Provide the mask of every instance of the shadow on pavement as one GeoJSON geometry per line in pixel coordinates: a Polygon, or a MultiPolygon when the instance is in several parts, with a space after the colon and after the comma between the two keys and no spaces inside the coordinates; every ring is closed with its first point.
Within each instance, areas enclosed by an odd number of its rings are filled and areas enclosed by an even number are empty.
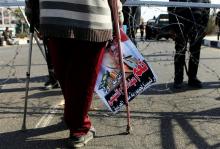
{"type": "MultiPolygon", "coordinates": [[[[216,149],[220,147],[220,143],[215,144],[211,145],[207,142],[205,137],[201,136],[199,132],[191,125],[190,121],[193,120],[201,121],[200,124],[204,121],[216,120],[220,120],[220,108],[215,108],[209,110],[197,112],[149,112],[135,111],[131,111],[131,118],[135,121],[146,119],[155,119],[160,120],[160,135],[162,147],[164,149],[176,149],[174,133],[174,126],[173,121],[177,122],[178,125],[183,131],[190,141],[190,144],[193,144],[196,148],[201,149],[216,149]]],[[[103,113],[109,112],[105,110],[94,110],[90,115],[97,118],[98,117],[102,118],[104,114],[103,113]]],[[[126,112],[124,111],[117,114],[118,115],[114,115],[111,117],[127,119],[126,118],[126,112]]],[[[111,134],[113,135],[99,136],[100,137],[106,137],[111,136],[122,135],[124,134],[111,134]]]]}
{"type": "MultiPolygon", "coordinates": [[[[189,139],[191,144],[195,146],[200,149],[215,149],[220,147],[220,143],[215,144],[211,145],[207,142],[206,138],[201,135],[198,130],[191,125],[190,120],[196,120],[202,123],[203,121],[218,120],[220,119],[220,108],[216,108],[212,109],[198,112],[151,112],[135,111],[131,111],[132,116],[130,117],[136,121],[146,119],[155,119],[160,120],[160,136],[162,147],[164,149],[176,149],[174,133],[174,128],[173,121],[175,121],[189,139]]],[[[0,138],[0,143],[1,149],[10,149],[14,148],[25,149],[36,148],[45,149],[66,148],[66,141],[65,143],[66,138],[56,139],[41,138],[41,135],[46,135],[63,131],[68,130],[62,120],[60,123],[49,126],[42,128],[30,129],[24,132],[22,131],[14,131],[5,133],[1,133],[0,138]]],[[[103,110],[93,110],[90,112],[90,116],[95,119],[103,118],[103,115],[109,111],[103,110]]],[[[126,136],[126,133],[116,133],[114,134],[109,134],[97,136],[95,137],[100,139],[114,136],[117,140],[117,136],[124,135],[126,136]]],[[[112,118],[116,118],[120,121],[121,118],[126,119],[126,112],[122,111],[116,115],[110,116],[112,118]]],[[[111,144],[111,142],[108,143],[111,144]]]]}
{"type": "Polygon", "coordinates": [[[62,95],[62,92],[59,90],[49,90],[45,91],[44,89],[44,91],[36,93],[33,94],[28,96],[28,99],[34,99],[39,98],[39,100],[43,100],[45,96],[46,97],[53,96],[57,96],[62,95]]]}
{"type": "Polygon", "coordinates": [[[63,121],[60,122],[60,123],[42,128],[30,129],[29,129],[25,131],[18,130],[20,131],[14,131],[5,133],[1,133],[0,138],[0,143],[1,149],[35,149],[33,148],[40,149],[47,149],[64,148],[66,143],[65,142],[66,139],[65,138],[57,139],[50,139],[42,138],[41,140],[40,136],[43,135],[51,133],[54,133],[67,130],[66,129],[66,127],[63,121]],[[33,137],[37,137],[36,139],[33,137]]]}
{"type": "Polygon", "coordinates": [[[173,87],[173,83],[165,83],[152,85],[152,87],[151,87],[142,93],[141,95],[155,95],[160,94],[160,95],[176,93],[177,92],[183,92],[193,90],[197,90],[212,89],[216,89],[220,88],[220,82],[218,81],[216,82],[203,82],[203,87],[200,89],[193,88],[188,86],[187,83],[188,82],[183,82],[183,88],[181,89],[174,89],[173,87]]]}
{"type": "MultiPolygon", "coordinates": [[[[7,84],[20,83],[25,83],[26,79],[26,77],[24,78],[8,78],[8,80],[3,84],[7,84]]],[[[34,77],[31,77],[30,79],[30,83],[39,82],[45,82],[46,80],[46,76],[38,76],[34,77]]],[[[0,82],[3,82],[7,79],[0,79],[0,82]]]]}
{"type": "MultiPolygon", "coordinates": [[[[6,118],[19,118],[23,117],[24,109],[24,107],[17,107],[19,106],[14,107],[10,106],[11,107],[7,106],[0,106],[1,112],[0,110],[0,114],[3,116],[0,118],[1,121],[1,119],[5,119],[4,115],[8,117],[6,118]]],[[[40,107],[35,106],[34,108],[32,107],[27,107],[27,116],[30,117],[30,116],[33,117],[37,117],[41,116],[45,114],[48,114],[48,112],[51,108],[52,107],[48,105],[43,107],[42,106],[40,107]]],[[[54,115],[62,116],[63,114],[63,108],[55,108],[56,112],[53,112],[53,116],[54,115]]]]}

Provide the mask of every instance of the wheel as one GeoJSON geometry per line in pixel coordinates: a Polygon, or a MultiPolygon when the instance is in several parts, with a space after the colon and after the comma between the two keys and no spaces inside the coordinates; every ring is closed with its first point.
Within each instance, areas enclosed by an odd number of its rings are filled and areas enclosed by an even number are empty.
{"type": "Polygon", "coordinates": [[[156,36],[156,39],[157,41],[161,39],[161,37],[160,36],[156,36]]]}

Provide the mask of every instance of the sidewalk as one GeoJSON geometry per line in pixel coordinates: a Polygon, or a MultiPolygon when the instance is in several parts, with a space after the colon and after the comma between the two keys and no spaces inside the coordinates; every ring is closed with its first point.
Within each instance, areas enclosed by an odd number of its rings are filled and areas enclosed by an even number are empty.
{"type": "Polygon", "coordinates": [[[26,44],[28,44],[29,38],[17,38],[15,39],[19,41],[19,45],[26,44]]]}
{"type": "MultiPolygon", "coordinates": [[[[28,44],[29,39],[27,37],[25,38],[12,38],[15,40],[13,41],[19,44],[17,45],[23,45],[28,44]]],[[[11,46],[12,45],[8,45],[7,46],[6,41],[1,41],[3,42],[0,46],[1,47],[11,46]]],[[[15,45],[16,45],[16,44],[15,43],[15,45]]]]}
{"type": "Polygon", "coordinates": [[[216,48],[220,48],[220,41],[217,40],[217,35],[208,35],[204,38],[203,43],[203,45],[206,46],[216,48]]]}

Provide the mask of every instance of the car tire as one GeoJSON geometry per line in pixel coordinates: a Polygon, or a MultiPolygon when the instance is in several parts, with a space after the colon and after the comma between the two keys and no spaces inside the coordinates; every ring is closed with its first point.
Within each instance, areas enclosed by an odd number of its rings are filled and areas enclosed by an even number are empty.
{"type": "Polygon", "coordinates": [[[157,41],[161,39],[161,37],[160,36],[156,36],[156,39],[157,41]]]}

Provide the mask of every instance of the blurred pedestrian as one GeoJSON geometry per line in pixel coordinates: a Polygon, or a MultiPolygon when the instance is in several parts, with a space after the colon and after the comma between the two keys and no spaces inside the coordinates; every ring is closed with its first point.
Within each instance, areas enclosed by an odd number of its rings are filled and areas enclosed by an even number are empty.
{"type": "MultiPolygon", "coordinates": [[[[175,71],[174,84],[174,88],[178,89],[182,87],[184,72],[184,65],[186,69],[185,56],[185,54],[187,50],[187,43],[189,43],[189,54],[190,54],[188,66],[188,71],[186,71],[186,72],[188,76],[188,85],[192,87],[199,88],[203,87],[201,82],[197,77],[198,68],[200,56],[200,52],[202,41],[204,37],[206,34],[206,28],[208,23],[209,17],[209,13],[210,9],[208,8],[197,8],[175,7],[171,7],[169,8],[168,8],[170,24],[174,23],[178,23],[177,27],[175,28],[174,29],[176,34],[175,41],[175,47],[176,51],[174,59],[174,67],[175,71]]],[[[210,3],[210,1],[208,0],[194,0],[191,2],[206,3],[210,3]]],[[[189,2],[188,0],[168,0],[170,1],[174,1],[189,2]]]]}
{"type": "Polygon", "coordinates": [[[12,37],[12,31],[9,30],[9,27],[6,27],[2,34],[3,37],[6,42],[7,45],[13,45],[14,43],[14,41],[12,37]]]}
{"type": "Polygon", "coordinates": [[[94,137],[95,131],[91,124],[88,112],[92,101],[93,93],[98,73],[101,65],[105,47],[108,41],[112,39],[112,20],[111,13],[113,0],[64,0],[52,0],[48,1],[40,0],[40,31],[44,37],[49,37],[48,46],[51,51],[51,56],[56,76],[60,84],[65,101],[64,112],[64,119],[68,127],[70,136],[69,135],[68,142],[71,147],[81,147],[83,146],[94,137]]]}
{"type": "Polygon", "coordinates": [[[145,27],[144,26],[144,22],[143,22],[139,25],[141,37],[141,40],[143,40],[144,35],[144,31],[145,27]]]}

